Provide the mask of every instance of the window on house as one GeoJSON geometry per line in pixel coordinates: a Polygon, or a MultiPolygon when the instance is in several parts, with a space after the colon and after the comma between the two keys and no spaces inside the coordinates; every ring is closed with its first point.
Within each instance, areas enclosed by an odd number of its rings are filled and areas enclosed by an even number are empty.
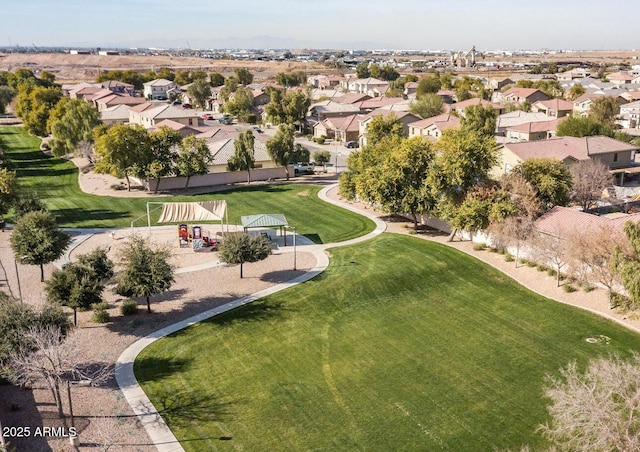
{"type": "Polygon", "coordinates": [[[505,173],[510,173],[511,169],[511,165],[509,163],[505,163],[505,173]]]}
{"type": "Polygon", "coordinates": [[[613,162],[617,162],[618,160],[618,153],[614,153],[613,158],[613,162]]]}

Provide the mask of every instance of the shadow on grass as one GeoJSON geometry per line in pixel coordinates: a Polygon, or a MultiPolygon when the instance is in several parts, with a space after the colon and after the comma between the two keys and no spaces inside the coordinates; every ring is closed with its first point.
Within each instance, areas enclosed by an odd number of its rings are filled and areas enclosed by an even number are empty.
{"type": "Polygon", "coordinates": [[[282,302],[259,300],[239,307],[229,311],[206,320],[205,322],[220,325],[231,325],[239,323],[253,322],[284,318],[286,314],[294,311],[282,302]]]}
{"type": "Polygon", "coordinates": [[[126,218],[130,217],[130,212],[120,212],[101,209],[93,209],[68,208],[66,209],[52,209],[51,212],[57,219],[59,224],[63,224],[68,227],[73,227],[76,223],[80,222],[84,223],[91,222],[96,226],[93,227],[99,227],[98,225],[105,221],[126,218]]]}
{"type": "Polygon", "coordinates": [[[306,233],[303,235],[312,241],[316,244],[322,244],[324,243],[320,236],[318,234],[312,233],[306,233]]]}
{"type": "Polygon", "coordinates": [[[169,423],[175,425],[188,425],[194,421],[203,422],[221,422],[228,421],[231,417],[232,413],[231,408],[235,403],[226,401],[219,397],[206,394],[196,394],[185,391],[180,392],[170,391],[165,391],[163,388],[163,392],[154,394],[153,399],[154,406],[158,409],[158,413],[169,423]]]}
{"type": "Polygon", "coordinates": [[[134,366],[136,377],[141,383],[149,381],[154,381],[187,371],[194,360],[194,357],[184,358],[175,357],[169,358],[165,358],[152,356],[152,357],[143,356],[136,358],[134,366]]]}

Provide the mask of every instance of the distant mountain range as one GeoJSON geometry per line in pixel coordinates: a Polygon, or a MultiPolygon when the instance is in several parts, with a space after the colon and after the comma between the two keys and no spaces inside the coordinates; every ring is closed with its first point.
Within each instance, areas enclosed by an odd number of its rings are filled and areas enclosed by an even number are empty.
{"type": "Polygon", "coordinates": [[[317,49],[359,49],[363,50],[393,48],[382,43],[367,41],[346,42],[334,41],[321,42],[308,39],[282,38],[271,36],[257,36],[253,37],[228,37],[217,39],[176,39],[172,38],[146,39],[135,41],[107,42],[102,43],[88,42],[77,42],[63,47],[93,48],[98,47],[105,49],[112,48],[154,48],[175,49],[179,48],[200,49],[300,49],[304,48],[317,49]]]}

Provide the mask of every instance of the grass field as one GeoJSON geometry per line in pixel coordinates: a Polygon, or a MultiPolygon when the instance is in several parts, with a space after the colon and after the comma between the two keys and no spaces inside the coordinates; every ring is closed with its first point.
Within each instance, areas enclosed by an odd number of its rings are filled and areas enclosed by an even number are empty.
{"type": "MultiPolygon", "coordinates": [[[[296,226],[297,232],[307,236],[317,243],[329,243],[346,240],[363,235],[373,230],[375,226],[373,222],[361,216],[323,202],[317,196],[319,186],[292,184],[248,187],[211,194],[160,198],[124,198],[97,196],[84,193],[80,190],[78,182],[78,170],[72,162],[45,156],[39,149],[40,140],[27,134],[21,127],[0,127],[0,144],[4,146],[18,176],[21,192],[36,191],[57,218],[60,225],[66,227],[100,228],[129,227],[133,220],[146,214],[146,201],[191,201],[223,199],[227,200],[230,223],[240,224],[240,216],[261,213],[283,213],[291,225],[296,226]]],[[[146,219],[141,219],[135,225],[142,226],[146,224],[146,219]]],[[[159,211],[151,219],[157,220],[159,211]]]]}
{"type": "Polygon", "coordinates": [[[311,281],[161,339],[143,351],[135,363],[136,376],[186,450],[444,450],[465,451],[518,450],[524,443],[536,449],[546,444],[535,429],[546,420],[546,401],[541,397],[545,374],[553,373],[573,359],[583,364],[591,357],[640,349],[640,336],[607,320],[538,296],[483,263],[446,246],[407,236],[385,234],[362,244],[331,250],[333,256],[328,271],[311,281]],[[610,343],[588,344],[586,337],[609,336],[610,343]]]}

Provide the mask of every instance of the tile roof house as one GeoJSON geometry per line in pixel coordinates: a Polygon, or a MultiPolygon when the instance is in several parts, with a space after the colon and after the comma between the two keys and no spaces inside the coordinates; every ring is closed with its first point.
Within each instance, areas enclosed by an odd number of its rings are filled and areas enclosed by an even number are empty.
{"type": "Polygon", "coordinates": [[[380,80],[372,77],[362,79],[352,79],[346,81],[346,87],[349,92],[369,94],[370,96],[374,97],[382,95],[387,91],[389,86],[389,82],[380,80]]]}
{"type": "Polygon", "coordinates": [[[569,71],[561,72],[556,74],[556,80],[562,81],[586,78],[589,77],[590,73],[587,69],[581,68],[575,68],[569,71]]]}
{"type": "Polygon", "coordinates": [[[521,110],[516,110],[511,112],[499,115],[496,119],[496,134],[502,136],[506,136],[506,130],[508,128],[523,124],[537,122],[546,122],[555,119],[541,112],[525,112],[521,110]]]}
{"type": "Polygon", "coordinates": [[[177,107],[163,103],[146,103],[130,108],[130,123],[142,125],[146,129],[156,126],[162,121],[166,119],[170,119],[176,122],[189,126],[198,126],[200,118],[198,114],[192,110],[177,107]]]}
{"type": "Polygon", "coordinates": [[[92,101],[99,111],[119,105],[133,106],[145,103],[146,101],[141,97],[135,97],[128,94],[112,93],[112,94],[100,97],[92,101]]]}
{"type": "Polygon", "coordinates": [[[464,110],[468,107],[475,105],[482,105],[484,108],[491,107],[495,109],[497,114],[502,114],[504,111],[504,107],[498,104],[490,102],[486,100],[478,98],[472,98],[464,101],[458,102],[451,104],[451,111],[456,113],[461,116],[464,116],[464,110]]]}
{"type": "MultiPolygon", "coordinates": [[[[236,138],[228,138],[218,141],[214,141],[207,144],[210,150],[212,156],[212,160],[208,167],[209,173],[213,173],[226,172],[229,159],[235,155],[235,142],[236,138]]],[[[254,150],[255,168],[274,168],[278,166],[273,163],[267,152],[265,143],[256,138],[254,145],[254,150]]]]}
{"type": "Polygon", "coordinates": [[[637,223],[640,219],[640,213],[610,215],[596,215],[566,207],[556,206],[536,220],[534,227],[538,232],[560,238],[567,238],[573,233],[577,231],[583,234],[600,229],[608,230],[612,233],[623,233],[624,225],[629,221],[637,223]]]}
{"type": "Polygon", "coordinates": [[[102,122],[108,126],[119,124],[128,124],[130,116],[130,111],[129,106],[122,104],[108,108],[104,109],[99,112],[99,118],[102,122]]]}
{"type": "Polygon", "coordinates": [[[135,89],[134,85],[115,80],[108,80],[101,83],[101,87],[108,89],[113,92],[116,93],[135,95],[135,89]]]}
{"type": "Polygon", "coordinates": [[[362,147],[367,144],[367,128],[372,119],[379,116],[382,116],[387,119],[393,116],[397,118],[402,123],[404,136],[408,136],[410,123],[415,122],[421,119],[419,116],[408,112],[397,112],[381,109],[377,109],[364,116],[359,119],[359,135],[362,147]]]}
{"type": "Polygon", "coordinates": [[[80,83],[82,84],[75,85],[68,90],[68,96],[72,99],[85,99],[85,98],[93,95],[98,92],[102,91],[102,87],[98,85],[85,83],[80,83]]]}
{"type": "Polygon", "coordinates": [[[168,95],[167,91],[173,89],[179,89],[178,85],[172,81],[164,79],[157,79],[144,83],[144,87],[143,94],[146,99],[155,99],[164,100],[168,99],[168,95]]]}
{"type": "Polygon", "coordinates": [[[324,135],[325,137],[333,139],[340,142],[354,141],[358,141],[359,137],[359,120],[361,119],[361,115],[353,115],[349,115],[349,116],[329,118],[319,122],[314,127],[314,137],[318,138],[324,135]]]}
{"type": "Polygon", "coordinates": [[[551,100],[539,101],[533,103],[531,111],[534,112],[543,112],[548,116],[556,118],[560,118],[571,114],[573,109],[573,103],[562,99],[549,99],[551,100]]]}
{"type": "Polygon", "coordinates": [[[503,93],[498,93],[496,100],[501,103],[521,103],[528,102],[532,104],[538,101],[544,100],[548,100],[549,96],[537,89],[531,88],[521,88],[515,87],[509,89],[503,93]]]}
{"type": "Polygon", "coordinates": [[[640,128],[640,100],[625,104],[620,107],[620,120],[615,122],[619,124],[628,129],[636,129],[640,128]]]}
{"type": "Polygon", "coordinates": [[[593,100],[598,98],[604,96],[604,94],[596,93],[586,93],[576,99],[573,103],[573,115],[585,117],[589,114],[593,100]]]}
{"type": "Polygon", "coordinates": [[[619,85],[630,84],[634,78],[629,72],[622,71],[608,74],[607,75],[607,80],[614,84],[619,85]]]}
{"type": "Polygon", "coordinates": [[[331,100],[325,100],[311,105],[309,109],[309,115],[313,118],[317,118],[318,121],[331,117],[346,116],[361,113],[360,108],[351,104],[344,104],[331,100]]]}
{"type": "Polygon", "coordinates": [[[512,168],[523,161],[533,158],[554,158],[564,162],[569,165],[582,160],[595,159],[601,161],[611,169],[626,168],[632,166],[635,153],[640,147],[603,136],[593,136],[584,138],[570,137],[558,137],[545,140],[514,143],[505,143],[500,151],[499,166],[491,170],[492,176],[499,178],[502,174],[510,172],[512,168]]]}
{"type": "Polygon", "coordinates": [[[444,114],[420,120],[415,122],[409,123],[409,139],[418,136],[428,137],[434,139],[440,138],[445,130],[453,128],[459,128],[460,124],[460,119],[456,116],[449,114],[444,114]]]}
{"type": "Polygon", "coordinates": [[[196,135],[202,133],[201,128],[193,126],[186,125],[182,123],[174,121],[170,119],[166,119],[159,122],[154,126],[148,129],[149,133],[150,132],[156,131],[164,127],[171,129],[177,132],[184,138],[191,135],[196,135]]]}
{"type": "Polygon", "coordinates": [[[548,139],[555,136],[558,123],[567,117],[564,118],[556,119],[549,121],[533,122],[529,122],[512,126],[506,128],[506,138],[510,141],[532,141],[548,139]]]}

